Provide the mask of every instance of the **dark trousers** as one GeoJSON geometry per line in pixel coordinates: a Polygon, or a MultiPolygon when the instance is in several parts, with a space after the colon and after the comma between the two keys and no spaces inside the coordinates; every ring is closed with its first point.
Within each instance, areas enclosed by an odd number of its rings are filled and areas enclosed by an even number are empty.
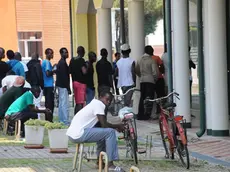
{"type": "Polygon", "coordinates": [[[119,95],[119,88],[117,88],[118,80],[119,79],[114,79],[114,80],[115,87],[116,95],[119,95]]]}
{"type": "Polygon", "coordinates": [[[150,118],[153,105],[153,103],[149,102],[145,105],[144,106],[144,101],[147,97],[151,99],[155,98],[154,97],[155,89],[155,84],[151,83],[140,83],[140,87],[141,95],[139,105],[139,107],[137,119],[140,120],[146,120],[150,118]]]}
{"type": "MultiPolygon", "coordinates": [[[[165,82],[163,78],[159,78],[156,83],[156,90],[157,98],[164,97],[165,95],[165,82]]],[[[161,106],[157,105],[157,113],[160,113],[160,107],[161,106]]]]}
{"type": "Polygon", "coordinates": [[[25,133],[24,130],[24,124],[27,120],[32,119],[37,119],[38,117],[37,113],[29,111],[27,108],[26,110],[24,110],[21,112],[16,113],[11,115],[10,117],[9,115],[9,119],[8,119],[11,126],[14,126],[15,121],[20,120],[21,120],[21,129],[22,133],[21,135],[23,138],[25,133]]]}
{"type": "Polygon", "coordinates": [[[52,87],[45,87],[43,93],[45,97],[45,107],[51,110],[52,114],[52,115],[51,119],[53,120],[54,103],[54,88],[52,87]]]}

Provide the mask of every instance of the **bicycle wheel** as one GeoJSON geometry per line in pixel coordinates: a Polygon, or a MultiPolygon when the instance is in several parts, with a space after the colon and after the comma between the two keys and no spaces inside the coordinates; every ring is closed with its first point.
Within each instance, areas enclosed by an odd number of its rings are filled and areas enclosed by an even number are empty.
{"type": "MultiPolygon", "coordinates": [[[[160,133],[161,135],[163,146],[165,150],[165,154],[166,152],[165,157],[166,158],[168,159],[170,155],[170,151],[168,146],[166,142],[168,142],[168,144],[170,144],[168,138],[168,137],[164,131],[164,127],[162,122],[163,121],[159,120],[160,133]]],[[[172,151],[171,156],[171,157],[169,158],[174,159],[174,151],[173,153],[172,151]]]]}
{"type": "MultiPolygon", "coordinates": [[[[186,129],[182,129],[184,130],[184,132],[179,134],[178,132],[177,134],[174,132],[175,137],[174,135],[176,146],[177,144],[177,150],[178,154],[183,166],[187,169],[189,169],[190,165],[189,150],[188,152],[187,144],[183,144],[182,140],[184,137],[187,141],[187,136],[186,129]]],[[[177,131],[179,131],[181,130],[177,127],[176,126],[177,131]]],[[[180,127],[182,127],[181,125],[180,127]]]]}
{"type": "Polygon", "coordinates": [[[131,156],[133,159],[135,164],[137,165],[138,164],[137,151],[136,146],[137,148],[137,143],[136,139],[130,139],[129,141],[130,147],[131,151],[130,149],[131,153],[130,151],[131,156]]]}

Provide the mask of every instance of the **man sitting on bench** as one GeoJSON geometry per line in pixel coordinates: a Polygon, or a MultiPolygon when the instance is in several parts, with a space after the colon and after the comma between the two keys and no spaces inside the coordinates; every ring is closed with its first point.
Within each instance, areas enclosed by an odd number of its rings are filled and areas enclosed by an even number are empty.
{"type": "Polygon", "coordinates": [[[21,137],[24,137],[24,124],[27,120],[32,119],[37,119],[38,117],[37,113],[45,113],[46,119],[46,120],[50,120],[51,112],[49,109],[41,110],[37,109],[33,104],[33,98],[35,97],[37,98],[40,94],[40,88],[38,87],[32,87],[31,90],[26,92],[12,103],[8,109],[6,113],[5,119],[8,120],[10,124],[13,123],[18,120],[21,120],[21,128],[22,134],[21,132],[21,137]]]}
{"type": "Polygon", "coordinates": [[[104,90],[99,93],[99,100],[94,99],[86,106],[77,113],[74,117],[69,128],[68,127],[67,134],[72,142],[77,143],[82,143],[97,142],[97,156],[99,157],[100,152],[103,151],[107,153],[109,162],[108,167],[109,165],[109,171],[118,172],[123,172],[123,169],[114,165],[112,161],[118,160],[118,151],[116,133],[115,129],[120,132],[124,130],[124,124],[112,124],[108,123],[106,119],[105,110],[106,106],[109,106],[114,96],[108,90],[104,90]],[[99,122],[101,126],[100,128],[94,126],[99,122]]]}

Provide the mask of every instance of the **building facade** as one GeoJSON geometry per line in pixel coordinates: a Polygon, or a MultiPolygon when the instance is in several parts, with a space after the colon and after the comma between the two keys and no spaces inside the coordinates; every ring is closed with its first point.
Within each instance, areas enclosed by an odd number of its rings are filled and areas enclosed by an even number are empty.
{"type": "Polygon", "coordinates": [[[55,4],[53,0],[5,0],[0,2],[1,13],[0,15],[3,16],[3,27],[1,27],[0,38],[1,36],[0,45],[6,49],[10,49],[21,52],[22,56],[25,58],[30,58],[33,53],[38,53],[41,58],[45,57],[44,56],[44,52],[46,48],[52,48],[54,51],[54,58],[53,63],[55,63],[60,59],[59,50],[61,47],[65,47],[71,52],[70,29],[70,15],[69,0],[55,0],[55,4]]]}

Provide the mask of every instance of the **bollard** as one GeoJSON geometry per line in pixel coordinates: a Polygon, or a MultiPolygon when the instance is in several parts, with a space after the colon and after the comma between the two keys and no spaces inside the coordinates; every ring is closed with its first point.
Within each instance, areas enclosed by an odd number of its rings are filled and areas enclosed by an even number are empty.
{"type": "Polygon", "coordinates": [[[145,157],[147,157],[148,144],[148,134],[146,137],[146,152],[145,157]]]}
{"type": "Polygon", "coordinates": [[[150,144],[149,145],[150,149],[150,153],[149,157],[151,158],[152,145],[152,136],[151,134],[150,140],[150,144]]]}
{"type": "Polygon", "coordinates": [[[105,163],[104,172],[108,172],[108,157],[106,153],[104,152],[100,152],[99,159],[99,172],[102,172],[103,160],[103,156],[105,159],[105,163]]]}
{"type": "Polygon", "coordinates": [[[140,172],[140,171],[137,167],[133,166],[130,168],[130,172],[140,172]]]}

